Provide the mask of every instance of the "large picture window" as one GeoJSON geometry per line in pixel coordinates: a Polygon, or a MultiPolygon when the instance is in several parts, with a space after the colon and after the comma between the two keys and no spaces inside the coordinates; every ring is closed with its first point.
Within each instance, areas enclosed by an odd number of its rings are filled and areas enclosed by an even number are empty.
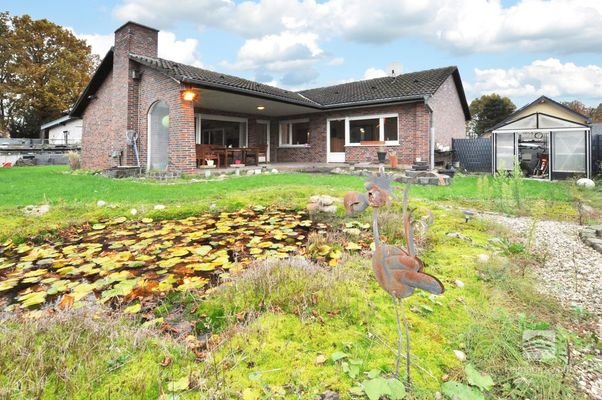
{"type": "Polygon", "coordinates": [[[364,142],[372,142],[376,141],[385,142],[385,144],[394,145],[399,144],[399,134],[398,117],[395,113],[390,115],[380,115],[361,117],[349,117],[349,145],[360,145],[364,142]]]}
{"type": "Polygon", "coordinates": [[[310,142],[310,137],[309,120],[298,120],[294,121],[284,121],[280,123],[279,138],[280,136],[279,145],[284,147],[291,146],[307,146],[310,142]]]}

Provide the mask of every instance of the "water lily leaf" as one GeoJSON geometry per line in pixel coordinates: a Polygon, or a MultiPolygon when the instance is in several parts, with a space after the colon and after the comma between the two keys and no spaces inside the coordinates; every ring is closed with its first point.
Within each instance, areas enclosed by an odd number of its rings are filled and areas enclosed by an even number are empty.
{"type": "Polygon", "coordinates": [[[181,291],[194,289],[198,289],[204,287],[209,281],[210,280],[200,277],[191,277],[189,278],[185,278],[183,283],[179,286],[178,285],[177,290],[181,291]]]}
{"type": "Polygon", "coordinates": [[[201,246],[194,251],[194,253],[198,255],[203,256],[207,255],[213,249],[211,246],[207,245],[202,245],[204,246],[201,246]]]}
{"type": "Polygon", "coordinates": [[[149,224],[153,222],[153,219],[151,218],[142,218],[141,221],[142,223],[149,224]]]}
{"type": "Polygon", "coordinates": [[[22,307],[24,308],[44,303],[47,295],[47,293],[43,291],[33,292],[22,295],[18,297],[18,301],[22,302],[22,307]]]}
{"type": "Polygon", "coordinates": [[[9,290],[17,286],[18,283],[20,279],[18,278],[14,278],[12,279],[8,279],[1,282],[0,283],[0,292],[9,290]]]}
{"type": "Polygon", "coordinates": [[[16,248],[16,252],[20,254],[22,254],[28,252],[32,249],[32,247],[24,243],[22,243],[16,248]]]}
{"type": "Polygon", "coordinates": [[[23,275],[25,277],[35,277],[43,275],[47,273],[49,271],[46,269],[40,269],[36,270],[33,270],[28,272],[23,275]]]}
{"type": "Polygon", "coordinates": [[[101,230],[105,229],[105,226],[106,225],[98,223],[100,224],[96,224],[92,225],[92,229],[95,230],[101,230]]]}
{"type": "Polygon", "coordinates": [[[197,264],[192,264],[188,266],[190,267],[196,271],[202,271],[206,272],[213,271],[217,268],[216,267],[214,264],[210,263],[201,263],[197,264]]]}
{"type": "Polygon", "coordinates": [[[64,295],[60,302],[56,305],[59,309],[64,310],[71,308],[73,305],[75,300],[73,296],[69,295],[64,295]]]}
{"type": "Polygon", "coordinates": [[[12,267],[16,265],[16,263],[12,262],[7,262],[9,263],[0,264],[0,270],[5,269],[11,268],[12,267]]]}
{"type": "Polygon", "coordinates": [[[70,281],[66,280],[58,280],[54,282],[53,282],[49,289],[47,290],[47,294],[50,295],[54,295],[58,293],[64,292],[68,289],[66,285],[70,283],[70,281]]]}
{"type": "Polygon", "coordinates": [[[123,217],[118,217],[113,220],[112,222],[116,224],[120,224],[127,221],[127,217],[121,216],[123,217]]]}
{"type": "Polygon", "coordinates": [[[360,236],[361,232],[360,229],[356,228],[345,228],[347,229],[343,229],[343,232],[351,236],[360,236]]]}
{"type": "Polygon", "coordinates": [[[127,314],[135,314],[141,311],[141,303],[138,303],[125,308],[123,312],[127,314]]]}
{"type": "Polygon", "coordinates": [[[259,243],[256,245],[260,248],[268,248],[272,246],[273,246],[274,243],[270,241],[264,241],[259,243]]]}

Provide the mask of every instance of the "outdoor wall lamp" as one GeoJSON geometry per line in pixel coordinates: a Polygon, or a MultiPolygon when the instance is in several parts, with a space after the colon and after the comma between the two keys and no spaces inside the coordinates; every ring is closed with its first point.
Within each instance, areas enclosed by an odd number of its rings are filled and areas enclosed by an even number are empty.
{"type": "Polygon", "coordinates": [[[197,98],[199,94],[197,90],[192,88],[186,88],[181,91],[181,95],[183,100],[186,101],[195,101],[197,98]]]}

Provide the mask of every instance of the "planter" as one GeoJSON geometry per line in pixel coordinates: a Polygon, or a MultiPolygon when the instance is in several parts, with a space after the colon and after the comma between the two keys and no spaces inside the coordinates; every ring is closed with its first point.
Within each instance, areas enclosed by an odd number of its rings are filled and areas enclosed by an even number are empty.
{"type": "Polygon", "coordinates": [[[379,163],[383,163],[385,162],[387,153],[383,151],[378,151],[377,153],[378,161],[379,163]]]}

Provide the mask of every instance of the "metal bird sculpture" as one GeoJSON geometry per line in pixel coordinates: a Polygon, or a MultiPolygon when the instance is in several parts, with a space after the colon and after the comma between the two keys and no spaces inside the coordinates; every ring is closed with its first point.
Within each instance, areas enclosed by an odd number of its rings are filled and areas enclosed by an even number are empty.
{"type": "MultiPolygon", "coordinates": [[[[391,197],[391,180],[385,176],[378,176],[370,179],[366,184],[368,205],[373,208],[373,230],[375,249],[372,259],[373,270],[380,287],[392,296],[396,313],[396,317],[398,332],[398,350],[396,366],[396,377],[399,377],[399,367],[401,355],[402,341],[401,325],[399,320],[398,301],[400,305],[406,336],[407,383],[411,386],[410,367],[410,343],[409,330],[402,303],[402,299],[411,296],[417,288],[435,294],[440,294],[444,292],[444,285],[435,277],[423,272],[424,264],[422,260],[416,256],[412,227],[409,214],[407,209],[409,184],[405,187],[403,197],[403,213],[402,217],[406,243],[406,249],[399,247],[382,243],[380,239],[378,221],[378,209],[388,204],[391,197]]],[[[360,199],[359,204],[349,201],[350,207],[346,207],[348,212],[367,209],[363,202],[364,198],[353,192],[345,195],[345,198],[354,199],[360,199]]]]}

